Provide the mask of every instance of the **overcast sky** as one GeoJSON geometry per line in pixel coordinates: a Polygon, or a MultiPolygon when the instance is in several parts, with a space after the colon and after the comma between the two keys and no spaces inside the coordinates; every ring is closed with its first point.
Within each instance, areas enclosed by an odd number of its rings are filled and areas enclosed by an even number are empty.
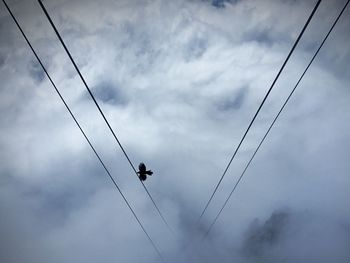
{"type": "MultiPolygon", "coordinates": [[[[350,51],[349,47],[350,9],[345,12],[266,140],[225,209],[205,241],[200,240],[226,198],[265,132],[346,1],[342,0],[323,0],[320,6],[237,155],[200,224],[196,222],[237,145],[317,1],[287,0],[100,0],[47,0],[43,1],[93,93],[135,166],[142,160],[155,174],[144,182],[176,234],[171,234],[162,221],[95,107],[37,2],[33,0],[7,0],[9,4],[59,89],[167,262],[263,262],[329,262],[350,263],[350,154],[350,51]]],[[[0,14],[0,262],[56,263],[67,262],[161,262],[158,256],[86,142],[37,62],[7,11],[1,2],[0,14]]]]}

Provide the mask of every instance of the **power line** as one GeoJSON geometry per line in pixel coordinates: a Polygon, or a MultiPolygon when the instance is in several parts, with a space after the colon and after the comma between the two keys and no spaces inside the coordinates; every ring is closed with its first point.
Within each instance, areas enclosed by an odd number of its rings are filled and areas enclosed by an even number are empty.
{"type": "Polygon", "coordinates": [[[5,1],[6,0],[2,0],[7,9],[18,28],[22,34],[33,53],[41,66],[46,75],[68,111],[81,132],[86,140],[93,151],[114,185],[117,189],[135,218],[150,242],[156,251],[160,258],[164,261],[164,260],[159,250],[144,227],[133,209],[124,195],[116,182],[112,176],[102,160],[90,141],[77,120],[64,99],[54,83],[45,67],[32,46],[18,22],[11,10],[5,1]]]}
{"type": "Polygon", "coordinates": [[[303,28],[290,51],[283,64],[271,85],[254,116],[244,134],[233,154],[223,173],[212,194],[205,206],[199,218],[198,222],[200,221],[212,200],[217,190],[228,170],[231,164],[239,149],[256,118],[261,109],[270,93],[280,75],[289,59],[294,51],[302,36],[312,18],[318,7],[321,1],[322,0],[318,0],[313,10],[303,28]]]}
{"type": "MultiPolygon", "coordinates": [[[[64,42],[61,36],[51,18],[41,0],[38,0],[38,2],[50,23],[57,36],[66,52],[70,59],[79,76],[96,106],[108,127],[117,143],[121,149],[126,158],[134,172],[138,179],[138,177],[137,172],[134,166],[124,148],[117,137],[104,114],[93,94],[87,84],[72,56],[64,42]]],[[[147,194],[151,200],[161,218],[171,232],[174,233],[163,215],[146,187],[142,181],[140,181],[147,194]]]]}
{"type": "Polygon", "coordinates": [[[219,212],[209,227],[204,237],[206,237],[216,222],[226,205],[234,192],[251,163],[262,144],[272,128],[290,99],[296,89],[311,65],[326,41],[333,30],[335,26],[345,10],[350,1],[350,0],[348,0],[339,14],[321,43],[318,48],[314,55],[305,69],[301,76],[285,101],[283,105],[274,119],[269,128],[260,142],[258,146],[247,164],[244,169],[229,195],[225,201],[219,212]]]}

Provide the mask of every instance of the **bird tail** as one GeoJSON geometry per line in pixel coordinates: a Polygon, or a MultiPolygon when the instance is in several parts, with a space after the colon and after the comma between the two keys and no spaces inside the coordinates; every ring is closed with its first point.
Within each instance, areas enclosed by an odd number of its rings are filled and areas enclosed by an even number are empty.
{"type": "Polygon", "coordinates": [[[146,174],[151,176],[153,173],[151,170],[147,170],[149,171],[146,171],[146,174]]]}

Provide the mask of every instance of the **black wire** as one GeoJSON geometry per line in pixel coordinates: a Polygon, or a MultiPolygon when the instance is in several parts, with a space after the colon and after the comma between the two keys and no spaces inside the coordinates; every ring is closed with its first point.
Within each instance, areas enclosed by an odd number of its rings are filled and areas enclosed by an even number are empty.
{"type": "MultiPolygon", "coordinates": [[[[52,20],[41,0],[38,0],[39,3],[42,9],[50,23],[61,43],[76,70],[87,90],[94,102],[99,111],[108,127],[112,134],[128,161],[133,170],[137,177],[138,178],[137,172],[134,166],[126,152],[109,123],[104,114],[93,94],[87,84],[68,49],[63,40],[52,20]]],[[[174,233],[158,207],[155,202],[153,198],[146,187],[142,181],[139,181],[142,183],[143,187],[148,195],[160,216],[171,232],[174,233]]]]}
{"type": "Polygon", "coordinates": [[[329,30],[327,34],[324,38],[322,42],[319,46],[317,50],[299,79],[293,89],[290,93],[286,100],[271,124],[269,128],[260,142],[254,153],[247,164],[231,192],[225,201],[224,204],[215,218],[208,229],[204,237],[206,237],[210,231],[228,202],[241,180],[261,146],[267,136],[278,118],[296,89],[311,65],[318,54],[320,50],[323,46],[325,42],[328,38],[330,34],[348,5],[350,1],[350,0],[348,0],[338,16],[329,30]]]}
{"type": "Polygon", "coordinates": [[[254,116],[245,132],[234,153],[224,171],[211,196],[200,216],[198,222],[200,221],[208,207],[214,196],[226,173],[230,166],[240,147],[246,136],[257,116],[265,102],[276,82],[284,68],[290,57],[294,51],[308,25],[317,9],[321,1],[322,0],[318,0],[313,10],[303,28],[295,42],[293,46],[283,64],[274,80],[264,98],[254,116]]]}
{"type": "Polygon", "coordinates": [[[78,127],[86,140],[93,151],[106,172],[121,195],[130,210],[145,234],[160,257],[164,262],[162,255],[148,233],[147,232],[139,219],[131,206],[119,187],[102,160],[85,133],[77,120],[64,99],[54,83],[45,67],[35,51],[15,17],[9,7],[5,1],[6,0],[2,0],[7,9],[26,41],[35,56],[42,68],[48,78],[68,111],[78,127]]]}

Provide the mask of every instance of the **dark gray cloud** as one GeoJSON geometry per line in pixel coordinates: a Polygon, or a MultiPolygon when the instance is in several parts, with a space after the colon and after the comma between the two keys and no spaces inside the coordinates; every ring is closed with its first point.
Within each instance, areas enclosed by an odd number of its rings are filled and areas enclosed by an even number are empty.
{"type": "Polygon", "coordinates": [[[259,261],[265,257],[273,247],[281,243],[285,237],[286,229],[290,223],[290,214],[287,210],[285,211],[277,211],[273,212],[271,216],[264,223],[260,223],[257,219],[253,221],[247,231],[245,239],[243,242],[242,251],[246,257],[255,259],[259,261]]]}

